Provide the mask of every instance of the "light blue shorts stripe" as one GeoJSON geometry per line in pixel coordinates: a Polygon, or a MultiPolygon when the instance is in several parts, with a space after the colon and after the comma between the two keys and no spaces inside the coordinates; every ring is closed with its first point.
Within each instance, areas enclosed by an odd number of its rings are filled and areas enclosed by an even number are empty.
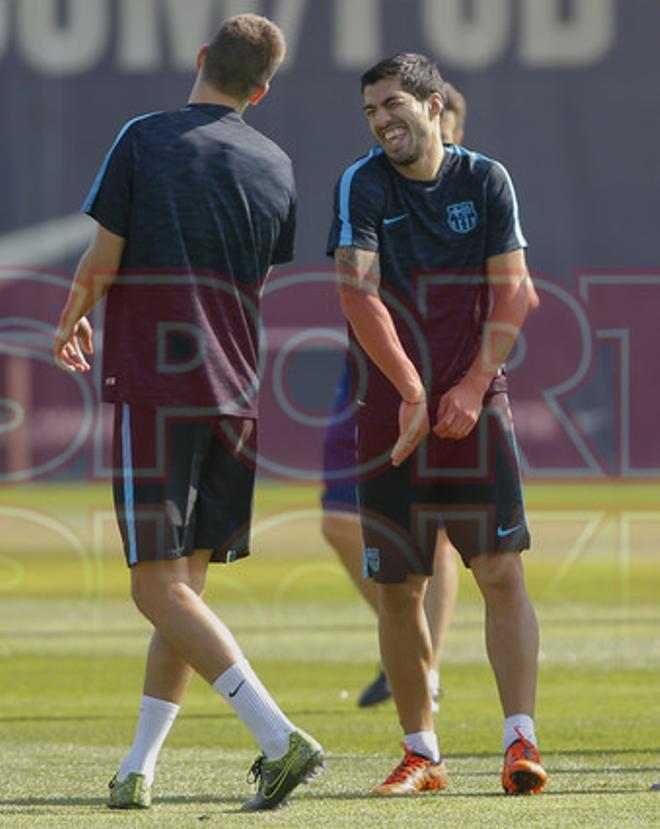
{"type": "Polygon", "coordinates": [[[135,520],[134,491],[132,458],[131,425],[130,408],[128,403],[122,403],[122,454],[124,501],[125,518],[128,537],[128,566],[137,563],[137,550],[135,520]]]}

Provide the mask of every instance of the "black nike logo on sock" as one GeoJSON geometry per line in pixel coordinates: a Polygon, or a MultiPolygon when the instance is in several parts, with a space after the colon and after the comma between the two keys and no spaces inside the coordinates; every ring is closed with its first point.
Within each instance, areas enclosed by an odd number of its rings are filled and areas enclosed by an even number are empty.
{"type": "Polygon", "coordinates": [[[232,698],[237,694],[240,689],[245,683],[246,679],[243,679],[234,690],[229,692],[228,695],[231,699],[232,698]]]}

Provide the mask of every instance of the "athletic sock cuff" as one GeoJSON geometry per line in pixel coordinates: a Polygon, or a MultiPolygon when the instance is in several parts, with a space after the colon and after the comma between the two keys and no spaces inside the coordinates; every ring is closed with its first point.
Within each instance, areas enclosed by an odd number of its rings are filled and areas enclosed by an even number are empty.
{"type": "Polygon", "coordinates": [[[180,709],[181,705],[169,701],[146,695],[142,695],[142,706],[150,708],[152,710],[158,710],[176,717],[180,709]]]}

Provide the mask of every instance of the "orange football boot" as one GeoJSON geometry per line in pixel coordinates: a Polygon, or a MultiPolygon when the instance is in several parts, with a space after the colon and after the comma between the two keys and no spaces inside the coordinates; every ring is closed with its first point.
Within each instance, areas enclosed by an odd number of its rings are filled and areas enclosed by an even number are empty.
{"type": "Polygon", "coordinates": [[[502,785],[506,795],[526,795],[539,793],[547,783],[547,774],[541,765],[539,752],[536,746],[524,737],[517,726],[515,730],[519,738],[510,745],[505,753],[502,774],[502,785]]]}
{"type": "Polygon", "coordinates": [[[384,782],[371,790],[374,795],[408,795],[426,791],[441,790],[447,787],[448,780],[446,767],[443,759],[436,763],[421,755],[409,751],[404,745],[404,758],[384,782]]]}

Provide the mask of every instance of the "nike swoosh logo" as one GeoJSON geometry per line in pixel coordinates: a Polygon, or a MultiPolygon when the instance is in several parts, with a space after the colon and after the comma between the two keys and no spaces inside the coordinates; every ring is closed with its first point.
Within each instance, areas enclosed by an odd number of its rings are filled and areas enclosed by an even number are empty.
{"type": "MultiPolygon", "coordinates": [[[[296,760],[296,755],[292,753],[291,757],[286,761],[280,773],[274,782],[273,780],[271,791],[268,793],[264,793],[264,799],[267,800],[272,799],[278,792],[281,787],[286,781],[288,775],[296,760]]],[[[305,763],[308,763],[313,758],[313,754],[310,757],[306,758],[305,763]]]]}
{"type": "Polygon", "coordinates": [[[383,225],[389,225],[400,221],[408,217],[408,213],[389,218],[383,218],[383,225]]]}
{"type": "Polygon", "coordinates": [[[234,690],[229,692],[228,695],[231,698],[235,697],[241,688],[245,683],[246,679],[243,679],[234,690]]]}
{"type": "Polygon", "coordinates": [[[284,765],[280,773],[272,785],[271,791],[268,793],[264,793],[264,800],[272,799],[278,792],[280,788],[285,781],[288,774],[296,758],[292,756],[284,765]]]}
{"type": "Polygon", "coordinates": [[[0,235],[0,265],[21,268],[36,266],[50,265],[73,254],[80,254],[89,242],[93,234],[94,224],[87,216],[80,213],[73,213],[0,235]]]}
{"type": "Polygon", "coordinates": [[[505,530],[500,526],[497,527],[497,536],[500,538],[504,538],[511,535],[518,530],[523,527],[523,522],[505,530]]]}

